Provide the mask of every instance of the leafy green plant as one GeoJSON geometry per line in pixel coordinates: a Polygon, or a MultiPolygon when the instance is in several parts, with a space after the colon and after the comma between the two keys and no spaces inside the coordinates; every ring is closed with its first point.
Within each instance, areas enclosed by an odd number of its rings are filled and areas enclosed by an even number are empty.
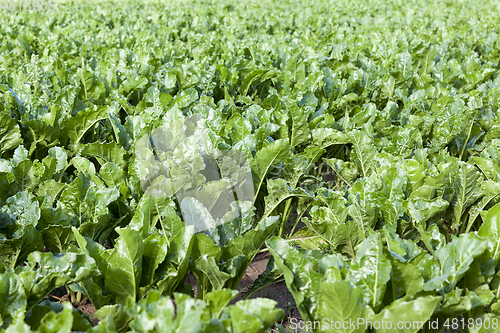
{"type": "Polygon", "coordinates": [[[207,292],[219,290],[225,288],[236,289],[250,263],[253,259],[268,237],[275,231],[279,221],[278,217],[269,217],[260,221],[255,229],[245,230],[241,230],[241,234],[234,237],[228,237],[227,233],[229,228],[225,225],[217,230],[209,230],[213,233],[209,236],[203,233],[197,234],[194,240],[192,256],[190,263],[190,268],[197,278],[198,292],[199,297],[205,300],[207,292]]]}
{"type": "Polygon", "coordinates": [[[94,277],[70,286],[74,291],[82,291],[91,301],[97,310],[105,306],[125,305],[128,298],[139,300],[145,297],[150,290],[154,287],[167,296],[172,294],[176,288],[185,278],[193,245],[193,228],[185,225],[176,214],[169,200],[160,200],[153,198],[143,197],[136,213],[128,227],[115,229],[119,236],[112,249],[106,249],[101,245],[89,238],[82,236],[77,229],[73,228],[79,248],[74,251],[82,252],[94,259],[98,268],[98,272],[94,277]]]}
{"type": "Polygon", "coordinates": [[[95,275],[96,264],[93,259],[83,254],[69,253],[58,255],[47,253],[33,252],[28,257],[26,266],[19,267],[14,270],[10,269],[0,275],[2,286],[1,291],[2,305],[2,310],[0,314],[0,321],[2,324],[2,328],[7,328],[10,324],[23,319],[26,313],[33,310],[53,290],[67,284],[80,282],[95,275]]]}
{"type": "Polygon", "coordinates": [[[246,295],[284,279],[294,297],[303,320],[361,318],[380,320],[492,319],[499,315],[498,220],[500,197],[499,35],[497,2],[431,1],[262,1],[160,1],[134,2],[125,0],[118,3],[58,1],[56,11],[6,11],[0,18],[0,216],[1,330],[14,331],[88,331],[138,331],[191,329],[195,331],[263,331],[278,317],[268,300],[227,306],[256,253],[269,251],[272,255],[267,267],[246,295]],[[52,289],[65,286],[72,300],[88,298],[102,320],[96,327],[70,306],[51,303],[45,298],[52,289]],[[192,299],[195,288],[184,283],[191,272],[196,278],[198,299],[192,299]],[[225,303],[211,312],[217,296],[225,303]],[[169,318],[166,327],[157,318],[169,318]]]}
{"type": "MultiPolygon", "coordinates": [[[[302,251],[292,247],[285,241],[275,237],[267,241],[267,245],[273,257],[279,272],[283,274],[288,287],[294,297],[302,317],[310,322],[321,322],[325,319],[343,322],[372,319],[374,321],[388,320],[395,326],[400,321],[413,320],[425,323],[437,317],[442,324],[451,316],[458,314],[468,319],[487,315],[486,306],[493,306],[493,314],[498,315],[496,308],[497,297],[495,268],[498,263],[496,251],[497,239],[496,233],[499,205],[495,205],[485,216],[485,222],[479,232],[463,234],[448,243],[435,225],[427,230],[419,228],[422,242],[425,244],[427,251],[418,246],[414,241],[401,239],[393,229],[384,227],[382,235],[374,233],[361,242],[352,260],[347,260],[338,255],[324,255],[319,252],[302,251]]],[[[325,331],[331,330],[327,324],[325,331]]]]}

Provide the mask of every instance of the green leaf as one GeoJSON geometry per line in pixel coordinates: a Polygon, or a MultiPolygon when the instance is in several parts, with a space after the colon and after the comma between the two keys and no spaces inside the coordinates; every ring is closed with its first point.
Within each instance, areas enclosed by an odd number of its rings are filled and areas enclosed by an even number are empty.
{"type": "Polygon", "coordinates": [[[472,205],[469,211],[469,216],[465,232],[469,232],[473,225],[477,217],[483,210],[487,205],[493,203],[498,202],[500,191],[500,183],[495,182],[488,180],[486,180],[480,183],[481,187],[481,191],[484,195],[477,203],[472,205]]]}
{"type": "MultiPolygon", "coordinates": [[[[30,310],[25,319],[25,322],[29,324],[33,330],[38,330],[40,326],[44,321],[44,317],[51,317],[55,314],[60,314],[64,309],[64,305],[60,303],[54,303],[44,300],[30,310]]],[[[84,315],[81,311],[75,309],[71,312],[72,320],[72,331],[80,331],[84,332],[93,327],[90,320],[87,315],[84,315]]]]}
{"type": "Polygon", "coordinates": [[[95,240],[103,241],[107,237],[114,227],[114,223],[118,223],[120,220],[114,218],[110,211],[109,206],[118,199],[120,193],[116,187],[106,188],[102,182],[94,176],[95,183],[82,174],[81,174],[62,192],[60,200],[61,207],[66,210],[71,220],[71,224],[78,227],[81,234],[86,237],[89,237],[95,240]]]}
{"type": "Polygon", "coordinates": [[[287,240],[293,243],[291,244],[296,244],[301,248],[307,250],[320,250],[321,246],[327,244],[322,237],[317,234],[307,227],[307,226],[300,229],[294,233],[292,237],[287,240]]]}
{"type": "Polygon", "coordinates": [[[83,67],[78,69],[77,74],[82,83],[85,97],[85,99],[88,99],[88,93],[89,91],[92,87],[94,83],[94,73],[88,70],[87,69],[85,65],[83,65],[83,67]]]}
{"type": "Polygon", "coordinates": [[[114,187],[119,185],[123,179],[125,172],[124,170],[113,163],[111,162],[107,162],[101,167],[99,171],[99,175],[104,181],[108,187],[114,187]]]}
{"type": "Polygon", "coordinates": [[[355,258],[356,256],[355,252],[357,247],[365,238],[364,233],[354,221],[349,220],[344,224],[339,225],[336,231],[336,241],[337,249],[344,253],[347,253],[351,258],[355,258]]]}
{"type": "Polygon", "coordinates": [[[216,223],[212,216],[206,207],[199,201],[193,197],[187,197],[182,200],[181,207],[186,225],[193,226],[196,233],[204,230],[211,229],[216,227],[216,223]]]}
{"type": "Polygon", "coordinates": [[[385,256],[380,238],[375,234],[367,238],[360,244],[356,254],[356,258],[353,262],[345,279],[361,289],[365,303],[370,304],[375,311],[381,307],[387,284],[391,277],[391,263],[385,256]]]}
{"type": "Polygon", "coordinates": [[[287,184],[286,180],[279,178],[281,179],[269,179],[267,182],[267,190],[269,195],[265,197],[265,208],[264,217],[270,216],[281,203],[290,198],[297,197],[313,199],[312,197],[308,195],[305,191],[300,188],[298,189],[293,189],[287,184]]]}
{"type": "Polygon", "coordinates": [[[222,289],[226,281],[231,278],[231,275],[219,269],[218,262],[222,254],[222,250],[214,244],[213,240],[208,236],[202,233],[201,233],[194,236],[194,241],[190,265],[190,269],[194,273],[203,289],[203,293],[205,294],[210,291],[222,289]]]}
{"type": "MultiPolygon", "coordinates": [[[[175,231],[174,237],[170,237],[164,234],[164,236],[169,244],[165,259],[162,263],[157,257],[152,259],[161,264],[154,270],[154,279],[156,281],[156,287],[161,291],[163,295],[171,295],[179,284],[182,284],[187,273],[189,265],[189,261],[194,241],[194,236],[193,228],[188,226],[186,228],[182,223],[182,227],[175,231]]],[[[147,251],[145,251],[144,260],[143,262],[148,260],[147,255],[147,251]]],[[[142,277],[141,283],[144,278],[147,282],[147,277],[142,277]]],[[[160,253],[164,249],[157,249],[160,253]]],[[[143,269],[143,276],[145,275],[143,269]]]]}
{"type": "Polygon", "coordinates": [[[343,132],[330,128],[315,128],[311,130],[312,139],[313,144],[317,146],[322,148],[326,148],[332,145],[339,145],[346,144],[350,143],[348,136],[343,132]]]}
{"type": "Polygon", "coordinates": [[[489,181],[496,181],[496,182],[500,181],[500,169],[498,165],[497,166],[494,160],[476,156],[471,159],[477,167],[481,168],[480,169],[489,181]]]}
{"type": "Polygon", "coordinates": [[[95,143],[86,144],[80,154],[87,157],[95,157],[99,162],[103,166],[107,162],[111,162],[121,169],[125,169],[127,165],[126,159],[128,156],[127,152],[121,147],[114,142],[109,143],[105,143],[93,142],[95,143]]]}
{"type": "Polygon", "coordinates": [[[320,289],[321,295],[318,313],[318,319],[323,323],[322,332],[330,332],[361,333],[365,331],[365,327],[357,324],[359,320],[366,320],[371,310],[364,304],[361,289],[355,287],[347,281],[339,280],[331,280],[327,279],[322,281],[320,289]],[[334,325],[338,322],[341,323],[348,323],[355,322],[356,325],[343,325],[340,329],[334,325]]]}
{"type": "Polygon", "coordinates": [[[16,148],[23,143],[21,136],[19,127],[16,121],[8,115],[3,112],[0,112],[0,157],[7,151],[16,148]]]}
{"type": "Polygon", "coordinates": [[[190,332],[194,333],[203,332],[239,332],[260,333],[272,327],[283,316],[283,310],[275,308],[276,301],[260,298],[235,302],[233,305],[228,305],[238,292],[231,290],[225,289],[207,294],[206,301],[192,299],[187,295],[178,293],[174,294],[175,303],[168,297],[163,297],[158,291],[154,290],[138,303],[129,300],[124,310],[126,314],[131,320],[129,324],[131,331],[138,332],[190,332]]]}
{"type": "Polygon", "coordinates": [[[128,298],[136,299],[136,294],[139,289],[140,280],[142,273],[142,262],[144,250],[143,240],[138,231],[126,228],[116,228],[115,230],[120,236],[117,240],[115,246],[108,259],[108,266],[105,275],[105,283],[108,289],[115,294],[116,300],[118,304],[126,304],[128,298]]]}
{"type": "Polygon", "coordinates": [[[376,153],[376,150],[372,140],[364,131],[356,130],[348,133],[349,139],[353,145],[353,150],[351,159],[355,163],[358,168],[359,172],[365,177],[370,175],[373,169],[374,165],[373,161],[373,157],[376,153]]]}
{"type": "Polygon", "coordinates": [[[395,83],[395,78],[391,75],[390,74],[383,84],[382,91],[388,98],[392,97],[394,91],[395,83]]]}
{"type": "Polygon", "coordinates": [[[472,312],[482,312],[485,306],[489,305],[494,298],[494,293],[490,289],[488,285],[484,284],[482,287],[476,288],[472,291],[465,289],[464,292],[461,288],[457,288],[446,294],[442,303],[444,303],[439,310],[440,314],[447,316],[457,313],[469,311],[472,312]]]}
{"type": "Polygon", "coordinates": [[[29,326],[26,324],[25,323],[23,319],[17,319],[15,323],[11,324],[5,331],[5,333],[32,333],[29,326]]]}
{"type": "Polygon", "coordinates": [[[75,167],[78,172],[84,175],[88,178],[94,180],[92,176],[96,174],[96,168],[94,164],[89,160],[85,158],[80,156],[76,156],[71,160],[71,164],[75,167]]]}
{"type": "Polygon", "coordinates": [[[483,238],[488,240],[489,247],[492,255],[493,260],[497,263],[500,258],[500,203],[489,209],[486,215],[483,219],[483,223],[478,231],[478,235],[483,238]]]}
{"type": "Polygon", "coordinates": [[[50,197],[54,201],[65,188],[67,184],[56,182],[55,180],[51,179],[40,184],[36,190],[35,189],[35,194],[40,197],[50,197]]]}
{"type": "Polygon", "coordinates": [[[299,108],[294,101],[291,105],[287,105],[287,109],[290,114],[289,117],[292,123],[291,129],[290,142],[291,147],[295,147],[309,140],[310,134],[308,123],[308,114],[304,108],[299,108]]]}
{"type": "Polygon", "coordinates": [[[340,159],[333,158],[331,159],[323,159],[334,171],[339,178],[343,181],[350,187],[352,186],[352,183],[358,175],[358,172],[355,164],[351,162],[347,162],[340,159]]]}
{"type": "Polygon", "coordinates": [[[377,330],[377,332],[387,332],[416,333],[428,325],[424,325],[431,317],[441,299],[441,297],[427,296],[425,297],[420,297],[410,301],[405,301],[401,299],[393,303],[388,307],[384,308],[381,312],[370,318],[374,321],[378,321],[380,323],[385,322],[384,326],[377,330]],[[397,327],[399,323],[411,323],[411,325],[404,325],[407,327],[401,328],[397,327]]]}
{"type": "MultiPolygon", "coordinates": [[[[132,318],[130,316],[123,307],[116,304],[112,305],[107,305],[102,307],[95,312],[94,317],[102,321],[106,319],[109,324],[114,329],[119,332],[124,332],[128,330],[128,325],[132,318]]],[[[133,303],[132,299],[128,300],[133,303]]]]}
{"type": "Polygon", "coordinates": [[[55,172],[59,172],[64,169],[67,165],[67,155],[65,150],[59,147],[53,147],[48,150],[49,156],[50,156],[56,160],[55,172]]]}
{"type": "Polygon", "coordinates": [[[273,300],[265,298],[257,298],[255,299],[238,301],[232,306],[228,307],[225,311],[231,318],[232,326],[236,332],[264,332],[272,326],[283,317],[284,310],[275,308],[277,302],[273,300]]]}
{"type": "Polygon", "coordinates": [[[91,128],[99,121],[108,118],[108,106],[98,106],[100,107],[94,105],[92,108],[88,108],[77,113],[77,115],[69,118],[62,123],[63,129],[64,127],[64,132],[69,139],[72,144],[77,144],[81,141],[83,137],[87,132],[91,128]]]}
{"type": "Polygon", "coordinates": [[[5,203],[8,198],[15,195],[20,192],[33,190],[39,183],[44,173],[44,166],[38,161],[32,162],[28,156],[29,152],[22,145],[16,148],[10,161],[0,159],[0,173],[2,188],[0,188],[1,202],[5,203]]]}
{"type": "Polygon", "coordinates": [[[109,112],[108,115],[108,119],[110,122],[114,133],[115,139],[120,146],[127,150],[130,148],[130,144],[132,140],[130,135],[125,128],[121,123],[116,114],[118,114],[118,111],[113,112],[115,113],[109,112]]]}
{"type": "Polygon", "coordinates": [[[229,304],[238,294],[237,290],[224,289],[216,291],[207,294],[207,301],[206,299],[207,305],[207,309],[211,317],[205,316],[209,318],[204,318],[205,321],[210,318],[219,318],[224,310],[229,304]]]}
{"type": "Polygon", "coordinates": [[[427,250],[436,257],[436,251],[442,248],[446,245],[446,241],[445,236],[441,233],[436,225],[432,225],[429,229],[425,231],[419,227],[418,230],[427,250]]]}
{"type": "Polygon", "coordinates": [[[393,298],[395,300],[403,296],[414,297],[418,292],[422,290],[424,284],[424,280],[422,274],[418,265],[413,263],[413,259],[424,253],[422,249],[410,240],[401,239],[393,229],[384,228],[385,237],[387,244],[387,249],[390,254],[388,257],[391,262],[392,270],[392,274],[391,283],[393,298]]]}
{"type": "Polygon", "coordinates": [[[44,249],[40,233],[36,228],[40,215],[40,210],[38,202],[33,195],[24,190],[9,198],[4,206],[0,210],[0,255],[5,269],[16,267],[24,262],[31,252],[44,249]]]}
{"type": "Polygon", "coordinates": [[[153,234],[143,240],[144,248],[142,262],[142,275],[140,281],[141,287],[146,287],[147,290],[155,281],[155,272],[160,264],[165,260],[167,254],[168,248],[168,240],[158,234],[153,234]]]}
{"type": "Polygon", "coordinates": [[[46,246],[54,253],[59,253],[66,252],[71,242],[74,240],[69,217],[64,210],[59,207],[55,209],[51,197],[45,197],[41,207],[41,215],[37,227],[41,232],[44,244],[46,246]]]}
{"type": "Polygon", "coordinates": [[[392,277],[391,281],[393,294],[393,298],[396,299],[406,295],[408,297],[413,297],[419,292],[423,289],[424,284],[424,280],[421,272],[420,271],[419,267],[407,262],[402,262],[396,258],[391,256],[390,258],[392,269],[392,277]]]}
{"type": "MultiPolygon", "coordinates": [[[[357,238],[358,229],[355,224],[346,222],[347,215],[346,200],[341,192],[324,191],[319,194],[319,198],[326,204],[326,207],[317,206],[313,206],[309,212],[310,218],[305,218],[303,221],[309,228],[326,241],[331,244],[334,248],[340,245],[348,245],[351,237],[357,238]]],[[[358,243],[352,245],[352,251],[357,244],[358,243]]],[[[353,257],[355,251],[350,253],[353,257]]],[[[363,237],[361,232],[360,237],[363,237]]]]}
{"type": "Polygon", "coordinates": [[[144,86],[148,84],[148,79],[144,77],[140,76],[136,76],[129,78],[126,80],[120,85],[119,92],[125,95],[125,96],[131,93],[132,90],[136,89],[140,89],[144,88],[144,86]]]}
{"type": "Polygon", "coordinates": [[[406,184],[407,182],[406,175],[402,168],[394,167],[388,167],[384,168],[381,168],[378,172],[383,187],[379,193],[380,195],[378,202],[381,208],[382,215],[385,221],[389,225],[396,225],[398,221],[404,214],[404,209],[402,203],[404,201],[406,184]]]}
{"type": "Polygon", "coordinates": [[[266,74],[270,73],[270,71],[266,70],[255,70],[252,72],[243,80],[239,89],[240,92],[243,96],[246,95],[253,81],[254,81],[261,77],[266,76],[266,74]]]}
{"type": "MultiPolygon", "coordinates": [[[[406,239],[402,239],[396,232],[394,227],[384,227],[383,231],[385,236],[386,244],[388,251],[390,251],[393,257],[400,259],[402,261],[410,261],[415,258],[423,252],[423,249],[416,244],[412,240],[406,239]]],[[[428,244],[428,240],[424,240],[425,244],[428,244]]],[[[421,237],[424,238],[424,236],[421,237]]]]}
{"type": "Polygon", "coordinates": [[[473,165],[466,163],[460,163],[460,167],[454,182],[453,183],[454,196],[451,205],[453,206],[454,218],[452,229],[455,230],[460,226],[464,212],[470,206],[477,200],[483,196],[478,182],[480,175],[478,170],[473,165]]]}
{"type": "Polygon", "coordinates": [[[251,162],[251,168],[254,175],[254,181],[255,195],[254,202],[256,200],[266,176],[273,165],[274,165],[283,161],[288,157],[290,146],[286,140],[277,140],[265,147],[258,151],[255,157],[251,162]]]}
{"type": "Polygon", "coordinates": [[[94,259],[99,270],[103,274],[105,274],[107,269],[107,263],[109,259],[110,253],[106,251],[106,249],[100,244],[87,237],[83,237],[76,228],[72,227],[73,232],[78,245],[80,249],[84,254],[88,255],[94,259]]]}
{"type": "Polygon", "coordinates": [[[407,189],[412,192],[422,186],[426,176],[424,166],[417,161],[413,160],[406,160],[407,183],[407,189]]]}
{"type": "Polygon", "coordinates": [[[349,189],[349,195],[348,199],[349,205],[347,211],[363,234],[366,235],[368,230],[374,227],[378,219],[379,210],[378,207],[378,199],[376,196],[378,188],[378,184],[371,178],[360,178],[354,183],[353,187],[349,189]]]}
{"type": "Polygon", "coordinates": [[[159,293],[155,291],[148,294],[148,296],[137,304],[130,302],[126,306],[125,311],[132,320],[128,325],[133,331],[138,332],[156,331],[163,332],[191,332],[193,333],[200,332],[202,325],[201,317],[206,304],[201,301],[192,299],[185,295],[175,294],[176,308],[169,298],[161,297],[159,293]]]}
{"type": "MultiPolygon", "coordinates": [[[[446,283],[442,285],[444,286],[446,291],[452,290],[460,281],[471,266],[472,262],[484,252],[488,246],[483,239],[472,233],[459,235],[461,236],[455,239],[450,243],[436,250],[435,255],[439,261],[440,267],[440,274],[442,277],[446,277],[446,283]]],[[[425,284],[430,285],[431,281],[425,284]]]]}
{"type": "Polygon", "coordinates": [[[52,312],[48,312],[42,319],[38,328],[37,332],[42,333],[62,333],[71,332],[73,325],[73,308],[70,303],[64,303],[63,310],[59,313],[52,312]]]}
{"type": "Polygon", "coordinates": [[[233,267],[236,271],[232,279],[225,286],[235,290],[248,267],[248,266],[264,243],[269,236],[274,233],[279,222],[279,218],[275,217],[261,219],[258,224],[257,229],[253,229],[238,237],[230,240],[225,243],[222,252],[222,259],[228,262],[236,258],[240,259],[235,261],[233,267]]]}
{"type": "Polygon", "coordinates": [[[69,284],[78,282],[91,277],[96,274],[96,265],[93,259],[84,254],[68,253],[56,255],[51,253],[32,252],[28,257],[27,266],[17,267],[16,273],[23,284],[28,300],[28,310],[37,304],[53,290],[59,287],[69,284]]]}
{"type": "Polygon", "coordinates": [[[286,241],[276,237],[274,237],[266,241],[266,245],[273,256],[276,264],[279,269],[283,274],[288,288],[294,297],[297,307],[301,315],[304,320],[314,321],[317,317],[318,308],[320,303],[320,298],[321,294],[319,290],[322,275],[314,270],[314,262],[302,254],[295,248],[290,247],[286,241]]]}
{"type": "Polygon", "coordinates": [[[449,202],[440,198],[430,199],[422,199],[419,198],[415,199],[411,199],[405,203],[404,207],[407,214],[417,221],[428,221],[433,218],[444,212],[449,206],[449,202]]]}
{"type": "Polygon", "coordinates": [[[117,331],[115,323],[112,317],[108,317],[101,320],[100,320],[98,324],[92,328],[87,331],[89,333],[117,333],[117,331]]]}
{"type": "Polygon", "coordinates": [[[0,275],[0,328],[4,328],[8,326],[12,323],[20,319],[23,319],[27,305],[27,298],[22,284],[19,278],[11,271],[10,271],[0,275]]]}

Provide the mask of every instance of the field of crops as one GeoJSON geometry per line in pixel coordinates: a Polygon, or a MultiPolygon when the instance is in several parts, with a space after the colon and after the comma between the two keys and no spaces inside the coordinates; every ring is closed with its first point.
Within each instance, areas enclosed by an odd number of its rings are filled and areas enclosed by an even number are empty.
{"type": "Polygon", "coordinates": [[[319,0],[51,1],[51,9],[31,2],[31,13],[22,3],[0,0],[0,332],[246,332],[500,332],[500,5],[497,1],[405,0],[319,0]],[[293,296],[295,316],[260,291],[280,285],[293,296]],[[266,257],[267,268],[236,298],[256,256],[266,257]]]}

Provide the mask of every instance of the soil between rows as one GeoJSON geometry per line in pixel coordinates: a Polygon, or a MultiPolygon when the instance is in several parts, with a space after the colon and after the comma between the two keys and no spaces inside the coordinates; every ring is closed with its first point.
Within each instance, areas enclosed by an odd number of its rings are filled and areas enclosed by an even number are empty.
{"type": "MultiPolygon", "coordinates": [[[[284,316],[280,324],[285,327],[289,326],[292,318],[301,319],[300,315],[295,303],[292,295],[286,286],[285,282],[279,282],[266,287],[250,296],[249,299],[262,297],[271,299],[277,302],[276,307],[284,310],[284,316]]],[[[253,284],[260,274],[264,272],[270,257],[269,252],[258,253],[249,266],[237,289],[239,291],[245,290],[253,284]]],[[[96,311],[93,305],[89,300],[85,300],[84,304],[74,305],[75,308],[88,315],[94,325],[98,324],[99,320],[94,317],[96,311]]],[[[66,302],[71,301],[65,287],[61,287],[53,291],[48,298],[51,301],[66,302]]],[[[197,296],[196,278],[192,272],[189,272],[184,283],[192,285],[195,297],[197,296]]],[[[242,292],[231,302],[232,304],[241,299],[245,296],[245,292],[242,292]]]]}

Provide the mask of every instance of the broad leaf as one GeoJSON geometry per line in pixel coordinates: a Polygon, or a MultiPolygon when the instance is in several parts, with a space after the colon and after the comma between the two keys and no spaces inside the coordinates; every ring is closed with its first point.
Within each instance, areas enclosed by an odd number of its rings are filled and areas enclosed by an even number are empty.
{"type": "Polygon", "coordinates": [[[371,305],[375,311],[380,308],[387,284],[391,277],[391,263],[386,257],[383,251],[383,247],[380,239],[378,235],[373,235],[366,239],[360,244],[356,254],[356,258],[353,262],[345,279],[361,289],[365,303],[371,305]]]}
{"type": "Polygon", "coordinates": [[[278,140],[259,150],[254,158],[251,162],[251,168],[254,175],[254,181],[255,195],[254,202],[257,197],[259,193],[265,178],[272,166],[283,161],[287,158],[290,148],[288,143],[284,140],[278,140]]]}
{"type": "Polygon", "coordinates": [[[119,304],[126,304],[128,297],[135,299],[138,291],[142,272],[142,263],[144,250],[144,246],[142,238],[138,232],[134,230],[125,228],[126,229],[117,228],[116,231],[120,236],[117,240],[115,247],[108,259],[108,266],[105,275],[105,282],[108,289],[115,294],[116,299],[119,304]]]}
{"type": "Polygon", "coordinates": [[[377,329],[377,332],[385,332],[418,333],[422,328],[428,327],[427,323],[441,299],[440,297],[425,296],[427,297],[420,297],[410,301],[397,301],[384,309],[379,313],[371,318],[373,321],[377,321],[380,323],[385,321],[385,325],[379,329],[377,329]],[[404,323],[404,326],[403,326],[399,323],[404,323]]]}
{"type": "Polygon", "coordinates": [[[364,304],[361,290],[352,285],[348,281],[338,280],[335,281],[323,280],[320,289],[321,293],[320,304],[318,312],[318,319],[326,324],[321,331],[326,332],[361,333],[365,331],[364,325],[357,325],[358,320],[365,320],[370,312],[369,308],[364,304]],[[353,322],[357,323],[354,326],[349,324],[339,327],[334,325],[337,323],[351,323],[353,322]]]}
{"type": "Polygon", "coordinates": [[[8,115],[3,112],[0,112],[0,157],[7,151],[13,149],[22,144],[22,141],[19,126],[14,119],[13,119],[8,115]]]}
{"type": "Polygon", "coordinates": [[[498,204],[493,207],[489,209],[487,213],[484,217],[483,222],[478,232],[478,235],[488,240],[489,247],[492,254],[493,259],[496,263],[500,258],[500,204],[498,204]]]}

